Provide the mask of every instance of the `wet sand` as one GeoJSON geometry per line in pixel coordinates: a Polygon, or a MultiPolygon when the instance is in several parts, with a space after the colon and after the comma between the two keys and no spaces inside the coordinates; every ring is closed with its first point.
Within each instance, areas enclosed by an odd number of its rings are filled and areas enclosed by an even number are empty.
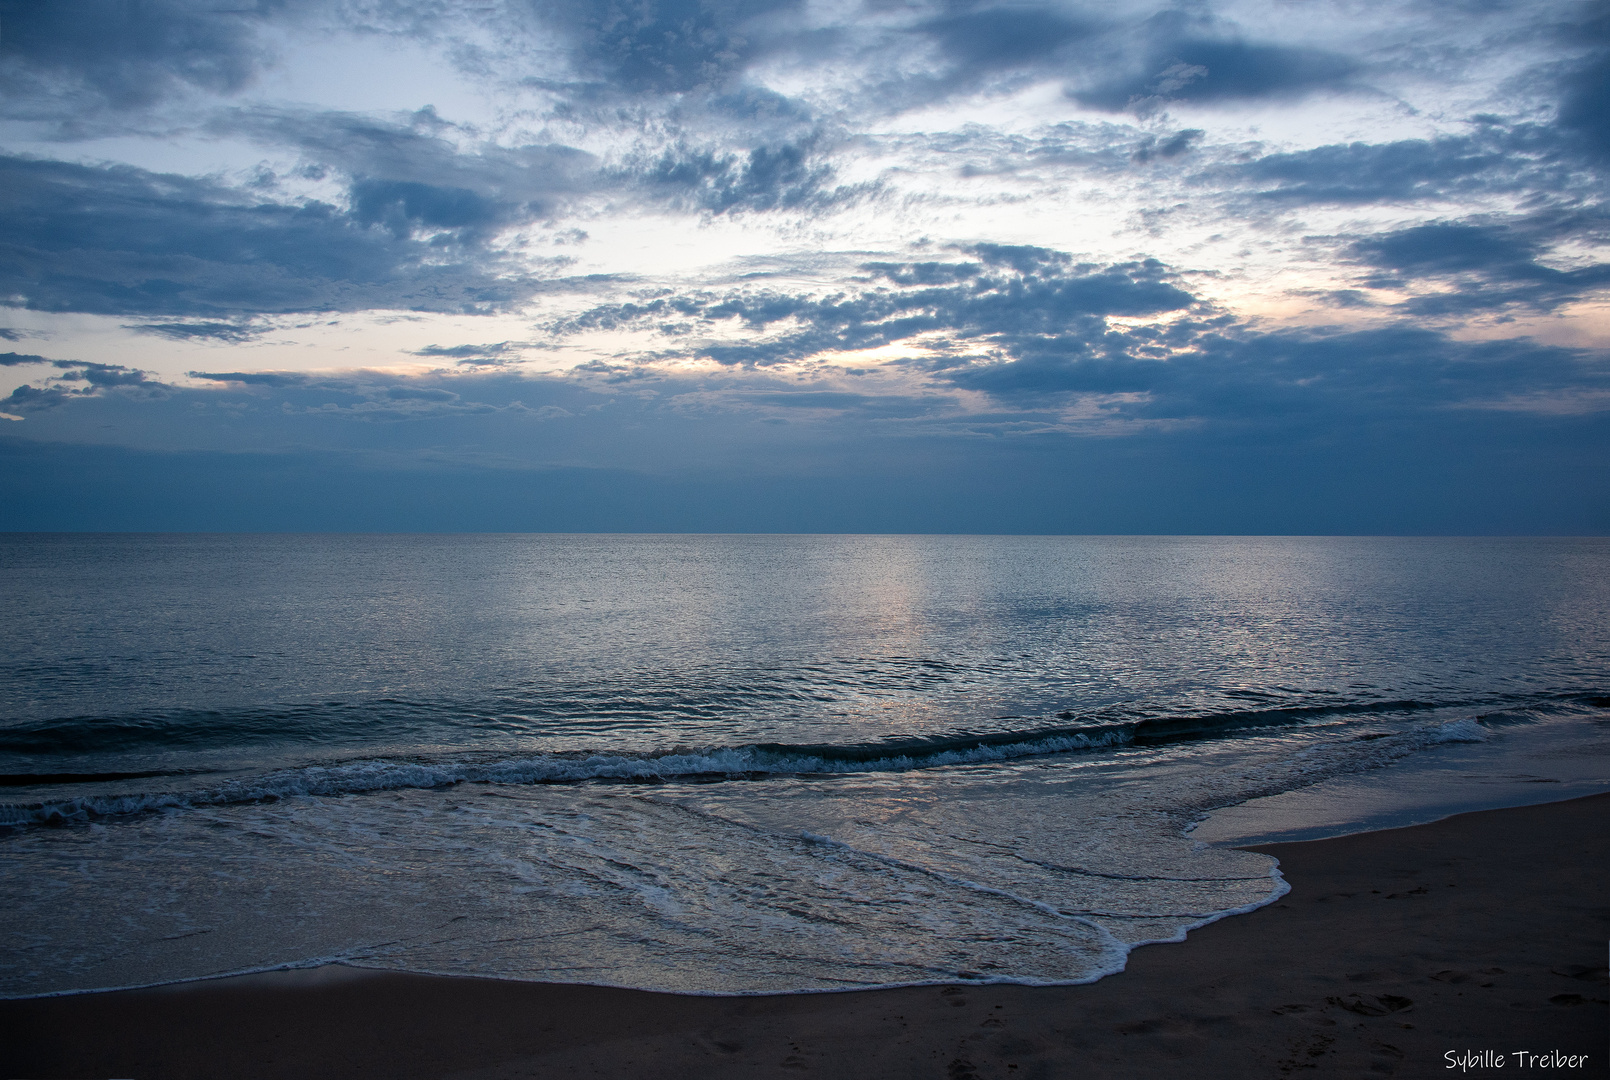
{"type": "Polygon", "coordinates": [[[1080,987],[961,986],[746,998],[706,998],[576,986],[377,973],[338,967],[231,978],[152,989],[0,1003],[0,1076],[172,1078],[832,1077],[836,1078],[1123,1077],[1610,1076],[1610,1019],[1605,966],[1610,937],[1610,794],[1558,803],[1468,814],[1433,824],[1322,841],[1254,847],[1278,857],[1293,890],[1277,904],[1194,931],[1184,943],[1139,948],[1122,974],[1080,987]],[[1517,1050],[1557,1058],[1515,1058],[1517,1050]]]}

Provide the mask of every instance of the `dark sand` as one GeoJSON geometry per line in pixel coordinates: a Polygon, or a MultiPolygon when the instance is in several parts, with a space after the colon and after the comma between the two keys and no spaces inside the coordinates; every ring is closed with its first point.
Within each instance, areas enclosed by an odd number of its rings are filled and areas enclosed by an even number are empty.
{"type": "Polygon", "coordinates": [[[1085,987],[972,986],[748,998],[703,998],[559,985],[371,973],[342,968],[248,976],[145,990],[0,1003],[0,1075],[40,1077],[797,1077],[1168,1077],[1605,1075],[1610,1036],[1605,964],[1610,935],[1610,794],[1561,803],[1464,815],[1429,825],[1323,841],[1259,847],[1280,858],[1293,892],[1275,905],[1192,932],[1186,943],[1140,948],[1124,973],[1085,987]],[[1589,1055],[1587,1068],[1527,1068],[1510,1055],[1519,1050],[1589,1055]],[[1504,1069],[1449,1069],[1448,1050],[1505,1054],[1504,1069]]]}

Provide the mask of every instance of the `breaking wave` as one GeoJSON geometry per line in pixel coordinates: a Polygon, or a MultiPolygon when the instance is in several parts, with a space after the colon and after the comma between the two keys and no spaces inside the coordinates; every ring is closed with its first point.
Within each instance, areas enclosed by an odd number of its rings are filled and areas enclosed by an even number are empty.
{"type": "MultiPolygon", "coordinates": [[[[380,758],[280,769],[195,790],[95,794],[0,806],[0,827],[47,825],[160,810],[194,808],[310,796],[335,796],[401,789],[431,789],[469,783],[518,785],[599,782],[647,783],[688,780],[904,771],[1227,736],[1277,727],[1306,726],[1365,713],[1378,717],[1414,713],[1438,707],[1419,701],[1390,701],[1337,707],[1238,711],[1191,717],[1172,717],[840,745],[753,744],[636,754],[604,752],[539,753],[490,759],[462,757],[440,760],[380,758]]],[[[1486,734],[1477,719],[1467,717],[1377,737],[1407,740],[1417,745],[1485,740],[1486,734]]],[[[53,786],[178,775],[147,771],[136,773],[16,773],[0,775],[0,787],[53,786]]]]}

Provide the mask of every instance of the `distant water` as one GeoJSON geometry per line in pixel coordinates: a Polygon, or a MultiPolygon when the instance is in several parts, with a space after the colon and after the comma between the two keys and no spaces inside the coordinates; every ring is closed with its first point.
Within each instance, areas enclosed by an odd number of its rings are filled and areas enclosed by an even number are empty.
{"type": "Polygon", "coordinates": [[[968,979],[1073,983],[1120,969],[1129,948],[1268,901],[1285,888],[1267,857],[1195,841],[1189,830],[1209,810],[1351,777],[1407,775],[1412,763],[1480,761],[1483,777],[1528,781],[1545,746],[1558,760],[1610,760],[1610,542],[1594,539],[1093,538],[824,536],[0,536],[0,899],[7,912],[0,995],[124,986],[315,962],[708,992],[790,991],[968,979]]]}

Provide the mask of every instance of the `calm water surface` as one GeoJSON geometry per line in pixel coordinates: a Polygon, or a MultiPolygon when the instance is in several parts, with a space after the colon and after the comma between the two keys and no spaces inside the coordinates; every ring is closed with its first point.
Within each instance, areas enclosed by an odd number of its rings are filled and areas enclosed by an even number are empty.
{"type": "Polygon", "coordinates": [[[713,992],[820,989],[969,978],[1066,983],[1117,970],[1130,947],[1266,901],[1284,888],[1267,857],[1195,842],[1188,832],[1207,810],[1353,776],[1389,777],[1433,761],[1521,777],[1544,746],[1558,759],[1599,760],[1610,740],[1610,543],[1596,539],[1115,538],[706,536],[37,536],[0,534],[0,814],[8,926],[0,993],[23,994],[153,982],[316,961],[713,992]]]}

